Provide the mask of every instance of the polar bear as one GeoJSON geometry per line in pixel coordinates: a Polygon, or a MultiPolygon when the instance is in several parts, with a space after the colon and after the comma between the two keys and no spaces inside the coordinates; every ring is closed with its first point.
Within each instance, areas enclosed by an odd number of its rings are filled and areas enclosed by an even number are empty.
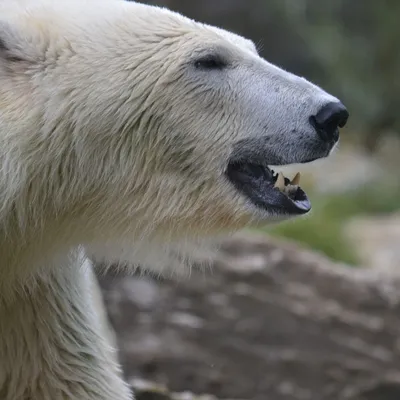
{"type": "Polygon", "coordinates": [[[162,272],[163,267],[172,264],[188,269],[199,245],[207,248],[209,238],[237,231],[244,227],[265,224],[307,213],[311,204],[299,184],[298,176],[291,180],[273,171],[271,165],[300,164],[328,156],[338,141],[340,128],[346,123],[348,112],[339,100],[306,80],[272,65],[260,57],[251,41],[221,29],[196,22],[166,9],[118,0],[0,0],[0,399],[5,400],[126,400],[134,398],[123,380],[112,348],[102,334],[91,296],[92,274],[89,256],[122,265],[131,270],[138,264],[162,272]]]}

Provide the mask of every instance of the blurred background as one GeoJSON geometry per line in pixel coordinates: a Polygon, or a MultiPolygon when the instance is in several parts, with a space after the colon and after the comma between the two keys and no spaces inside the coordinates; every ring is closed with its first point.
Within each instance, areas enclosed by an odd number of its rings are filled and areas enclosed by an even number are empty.
{"type": "MultiPolygon", "coordinates": [[[[249,232],[225,244],[212,271],[181,283],[133,277],[104,277],[100,280],[112,324],[115,329],[126,376],[134,386],[144,388],[143,378],[168,386],[171,390],[213,394],[221,399],[264,400],[315,399],[400,400],[400,287],[397,276],[400,266],[400,102],[400,1],[396,0],[152,0],[144,3],[168,7],[200,21],[219,26],[251,38],[267,60],[316,83],[341,99],[348,108],[351,116],[336,153],[329,159],[301,167],[303,186],[309,194],[314,208],[311,215],[259,232],[249,232]]],[[[286,169],[287,176],[297,171],[291,167],[286,169]]],[[[168,397],[143,397],[143,399],[164,399],[168,397]]]]}

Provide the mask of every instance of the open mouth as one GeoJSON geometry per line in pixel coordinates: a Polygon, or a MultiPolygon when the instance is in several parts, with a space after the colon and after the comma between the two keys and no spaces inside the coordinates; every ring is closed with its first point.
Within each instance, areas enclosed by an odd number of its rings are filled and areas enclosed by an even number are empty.
{"type": "Polygon", "coordinates": [[[281,173],[276,173],[272,169],[265,165],[248,162],[230,162],[227,167],[226,174],[229,180],[235,187],[240,192],[248,198],[253,204],[262,209],[278,214],[295,215],[299,215],[307,213],[311,208],[310,202],[306,194],[299,185],[300,181],[300,173],[297,173],[293,179],[289,179],[281,173]]]}

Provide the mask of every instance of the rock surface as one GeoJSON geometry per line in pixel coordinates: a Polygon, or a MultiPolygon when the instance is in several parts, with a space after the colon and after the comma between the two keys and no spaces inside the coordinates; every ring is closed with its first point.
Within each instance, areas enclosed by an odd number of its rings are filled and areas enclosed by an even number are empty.
{"type": "Polygon", "coordinates": [[[400,279],[373,269],[354,269],[334,263],[323,257],[288,243],[279,242],[263,236],[243,234],[225,241],[210,271],[192,273],[191,278],[182,281],[160,280],[144,277],[107,276],[100,279],[110,320],[116,331],[121,360],[127,378],[138,391],[138,400],[191,399],[224,399],[263,400],[400,400],[400,279]],[[139,383],[149,380],[182,394],[173,396],[165,389],[152,394],[139,383]],[[210,397],[194,397],[185,391],[199,394],[208,393],[210,397]]]}

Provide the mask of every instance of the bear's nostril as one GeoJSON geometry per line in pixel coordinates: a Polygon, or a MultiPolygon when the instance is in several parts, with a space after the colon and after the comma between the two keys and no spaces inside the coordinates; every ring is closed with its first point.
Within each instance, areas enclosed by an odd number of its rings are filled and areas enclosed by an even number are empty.
{"type": "Polygon", "coordinates": [[[310,122],[314,127],[322,140],[329,142],[338,140],[338,128],[344,127],[348,120],[349,114],[345,106],[340,102],[331,102],[322,107],[315,116],[310,117],[310,122]]]}

